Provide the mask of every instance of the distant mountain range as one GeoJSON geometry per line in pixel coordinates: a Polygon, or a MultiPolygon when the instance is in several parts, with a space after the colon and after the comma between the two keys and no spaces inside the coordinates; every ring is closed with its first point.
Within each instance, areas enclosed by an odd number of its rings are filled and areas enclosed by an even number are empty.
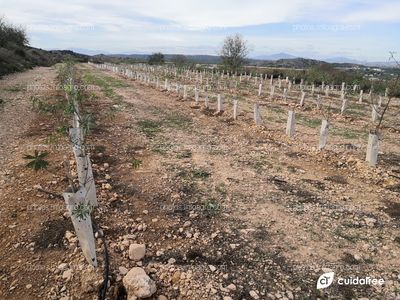
{"type": "MultiPolygon", "coordinates": [[[[345,66],[359,65],[373,67],[373,66],[380,67],[395,67],[395,62],[370,62],[357,60],[345,57],[332,57],[320,59],[304,58],[282,52],[268,55],[259,55],[249,58],[249,63],[257,65],[275,65],[279,63],[288,67],[297,67],[301,68],[323,63],[343,64],[345,66]]],[[[119,54],[111,53],[99,50],[91,50],[78,48],[74,48],[69,50],[71,50],[75,52],[97,57],[101,54],[111,57],[120,58],[131,58],[143,61],[147,60],[150,54],[141,54],[137,53],[127,54],[119,54]]],[[[214,55],[185,55],[187,59],[195,63],[216,64],[221,62],[221,57],[214,55]]],[[[172,61],[176,54],[165,54],[166,61],[172,61]]]]}
{"type": "Polygon", "coordinates": [[[276,53],[278,54],[266,55],[261,55],[253,57],[254,59],[261,60],[271,60],[273,61],[283,59],[293,59],[298,57],[290,54],[284,53],[276,53]]]}

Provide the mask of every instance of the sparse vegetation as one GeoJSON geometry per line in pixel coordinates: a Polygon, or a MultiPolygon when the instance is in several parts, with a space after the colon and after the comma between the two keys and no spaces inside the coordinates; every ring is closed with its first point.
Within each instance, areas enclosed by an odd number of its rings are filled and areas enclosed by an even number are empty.
{"type": "Polygon", "coordinates": [[[148,138],[151,138],[161,131],[161,123],[160,121],[150,120],[141,120],[137,123],[139,127],[141,132],[145,134],[148,138]]]}
{"type": "Polygon", "coordinates": [[[26,164],[26,167],[34,169],[36,171],[41,169],[45,169],[48,167],[49,163],[49,162],[44,159],[48,156],[48,153],[46,152],[40,152],[36,150],[35,151],[33,155],[28,154],[24,156],[24,160],[25,159],[30,161],[26,164]]]}
{"type": "Polygon", "coordinates": [[[141,160],[134,158],[131,160],[131,164],[134,169],[137,169],[141,166],[142,162],[141,160]]]}
{"type": "Polygon", "coordinates": [[[86,61],[88,57],[84,55],[79,55],[71,51],[62,51],[58,50],[54,51],[48,51],[41,49],[34,48],[29,46],[29,41],[25,30],[23,27],[9,23],[4,18],[0,18],[0,77],[7,74],[20,71],[38,66],[49,66],[62,61],[68,58],[81,61],[86,61]]]}

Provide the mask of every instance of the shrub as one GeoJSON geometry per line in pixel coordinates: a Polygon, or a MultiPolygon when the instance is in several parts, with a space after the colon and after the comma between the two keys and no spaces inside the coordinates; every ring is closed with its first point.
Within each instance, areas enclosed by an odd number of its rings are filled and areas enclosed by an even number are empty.
{"type": "Polygon", "coordinates": [[[46,169],[49,163],[44,159],[48,154],[47,152],[38,152],[36,149],[34,155],[25,155],[23,158],[31,161],[26,164],[26,167],[34,169],[36,171],[40,169],[46,169]]]}

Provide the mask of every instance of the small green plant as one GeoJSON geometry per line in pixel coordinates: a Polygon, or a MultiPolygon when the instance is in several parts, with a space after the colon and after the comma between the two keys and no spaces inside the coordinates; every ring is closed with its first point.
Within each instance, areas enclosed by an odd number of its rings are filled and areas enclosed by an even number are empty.
{"type": "Polygon", "coordinates": [[[227,195],[227,190],[225,184],[222,183],[222,184],[217,185],[215,188],[215,190],[221,194],[222,196],[226,197],[227,195]]]}
{"type": "Polygon", "coordinates": [[[198,170],[193,170],[192,173],[193,177],[196,178],[203,179],[207,178],[212,174],[207,171],[200,169],[198,170]]]}
{"type": "Polygon", "coordinates": [[[310,118],[303,116],[299,116],[298,119],[298,123],[311,128],[318,128],[321,124],[321,120],[317,118],[310,118]]]}
{"type": "Polygon", "coordinates": [[[42,106],[42,101],[39,96],[33,95],[31,97],[30,95],[30,100],[32,104],[32,107],[35,109],[40,110],[40,109],[42,106]]]}
{"type": "Polygon", "coordinates": [[[192,120],[188,117],[183,115],[177,114],[170,114],[166,116],[164,120],[164,124],[170,127],[178,129],[184,129],[188,127],[191,124],[192,120]]]}
{"type": "Polygon", "coordinates": [[[214,213],[219,212],[221,209],[221,205],[214,199],[210,199],[205,203],[205,207],[206,211],[214,213]]]}
{"type": "Polygon", "coordinates": [[[131,164],[134,169],[137,169],[141,166],[142,162],[141,160],[134,158],[131,160],[131,164]]]}
{"type": "Polygon", "coordinates": [[[72,211],[72,215],[76,218],[80,220],[84,220],[91,214],[92,210],[93,209],[91,205],[82,203],[75,205],[72,211]]]}
{"type": "Polygon", "coordinates": [[[112,106],[106,111],[105,115],[107,119],[111,120],[111,121],[115,119],[116,115],[117,109],[112,106]]]}
{"type": "Polygon", "coordinates": [[[81,127],[82,127],[85,134],[89,134],[91,132],[96,128],[96,124],[95,119],[93,115],[94,114],[85,114],[82,118],[81,123],[81,127]]]}
{"type": "Polygon", "coordinates": [[[69,101],[64,104],[63,111],[65,115],[69,116],[73,114],[75,110],[73,103],[69,101]]]}
{"type": "Polygon", "coordinates": [[[142,120],[138,121],[138,126],[140,127],[140,131],[150,138],[155,136],[157,133],[161,131],[161,124],[159,121],[149,120],[142,120]]]}
{"type": "Polygon", "coordinates": [[[47,152],[38,152],[36,149],[34,155],[25,155],[23,158],[31,161],[26,164],[26,167],[31,168],[37,171],[37,170],[42,169],[46,169],[49,163],[44,159],[48,154],[47,152]]]}
{"type": "Polygon", "coordinates": [[[153,144],[152,145],[151,150],[156,153],[161,155],[165,155],[168,154],[169,150],[170,152],[172,148],[173,150],[174,145],[171,143],[163,141],[158,141],[153,144]]]}
{"type": "Polygon", "coordinates": [[[63,135],[68,135],[68,129],[69,129],[68,125],[63,125],[58,127],[57,126],[56,131],[57,133],[63,135]]]}
{"type": "Polygon", "coordinates": [[[192,154],[191,150],[183,150],[183,151],[177,154],[176,157],[176,158],[181,159],[185,158],[189,158],[193,155],[192,154]]]}

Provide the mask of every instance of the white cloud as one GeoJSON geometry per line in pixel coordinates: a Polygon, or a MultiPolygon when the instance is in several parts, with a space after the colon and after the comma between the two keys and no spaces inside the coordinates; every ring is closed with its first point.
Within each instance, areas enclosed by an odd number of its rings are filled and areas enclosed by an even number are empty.
{"type": "MultiPolygon", "coordinates": [[[[25,24],[34,46],[49,48],[76,48],[99,49],[111,52],[148,52],[157,51],[189,53],[215,54],[228,30],[213,30],[231,28],[242,32],[244,26],[278,23],[290,24],[351,24],[375,21],[399,21],[400,3],[396,3],[391,0],[380,1],[360,0],[338,0],[334,1],[318,0],[206,0],[199,1],[189,0],[66,0],[62,1],[48,0],[35,1],[29,0],[0,0],[1,13],[16,24],[25,24]]],[[[255,52],[272,52],[325,53],[348,52],[357,53],[359,49],[353,45],[360,44],[360,39],[355,32],[352,39],[335,39],[334,32],[327,30],[322,33],[328,38],[321,38],[321,32],[298,32],[296,36],[289,33],[270,32],[247,29],[246,38],[250,41],[255,52]]],[[[383,46],[377,45],[363,50],[364,54],[382,51],[386,51],[383,46]]],[[[373,37],[368,36],[363,44],[371,45],[373,37]]],[[[392,42],[392,50],[398,48],[398,42],[392,42]]]]}
{"type": "Polygon", "coordinates": [[[158,19],[177,24],[187,29],[221,27],[236,27],[283,22],[292,22],[312,15],[317,16],[324,15],[345,1],[339,0],[334,3],[323,0],[249,0],[245,1],[231,0],[171,0],[167,1],[161,0],[137,0],[133,1],[121,0],[82,0],[56,1],[44,0],[40,1],[22,0],[7,1],[3,0],[2,11],[9,17],[19,23],[37,23],[50,18],[55,22],[63,22],[68,20],[74,23],[83,21],[96,23],[126,21],[141,17],[158,19]]]}
{"type": "Polygon", "coordinates": [[[347,22],[400,22],[400,2],[394,2],[386,3],[382,1],[377,1],[372,5],[367,8],[362,8],[359,10],[352,11],[347,13],[342,19],[342,21],[347,22]]]}

